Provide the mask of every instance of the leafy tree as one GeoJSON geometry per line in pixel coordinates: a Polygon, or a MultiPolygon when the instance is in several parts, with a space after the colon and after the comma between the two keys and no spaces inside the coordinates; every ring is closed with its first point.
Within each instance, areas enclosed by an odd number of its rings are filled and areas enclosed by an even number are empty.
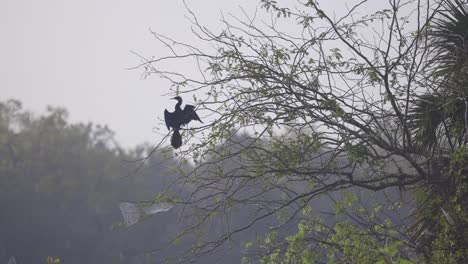
{"type": "MultiPolygon", "coordinates": [[[[321,2],[312,0],[289,3],[261,0],[261,15],[245,13],[245,18],[222,17],[222,31],[214,32],[201,25],[191,11],[194,35],[201,44],[180,42],[154,32],[154,35],[172,54],[161,58],[145,59],[142,66],[146,74],[155,74],[172,82],[175,94],[192,94],[203,120],[211,118],[210,124],[183,131],[184,140],[191,142],[178,153],[181,158],[193,161],[197,167],[178,179],[175,186],[185,186],[191,195],[168,195],[168,199],[185,205],[187,213],[195,220],[186,233],[195,233],[209,226],[215,216],[224,221],[225,230],[216,238],[203,238],[192,248],[195,255],[211,253],[224,243],[232,241],[242,232],[260,225],[269,225],[272,229],[256,243],[247,245],[261,250],[262,257],[253,260],[268,263],[358,262],[363,263],[454,262],[463,263],[467,258],[467,239],[466,118],[466,5],[458,1],[388,1],[384,9],[372,12],[365,1],[354,4],[346,12],[335,14],[321,6],[321,2]],[[419,208],[412,218],[413,225],[410,229],[403,220],[393,221],[382,212],[373,212],[371,204],[357,205],[352,198],[337,194],[356,189],[379,192],[411,189],[419,208]],[[320,217],[310,218],[309,205],[325,196],[332,197],[337,203],[336,220],[325,224],[320,217]],[[172,65],[191,61],[199,73],[166,70],[164,65],[172,65]],[[247,224],[233,224],[231,220],[239,210],[251,212],[247,224]],[[222,163],[228,159],[238,165],[227,168],[222,163]],[[272,218],[279,219],[276,223],[267,222],[272,218]],[[270,17],[268,22],[258,17],[270,17]],[[242,137],[235,136],[241,132],[246,134],[242,137]]],[[[386,207],[390,210],[395,207],[393,203],[384,203],[380,194],[374,208],[386,207]]]]}

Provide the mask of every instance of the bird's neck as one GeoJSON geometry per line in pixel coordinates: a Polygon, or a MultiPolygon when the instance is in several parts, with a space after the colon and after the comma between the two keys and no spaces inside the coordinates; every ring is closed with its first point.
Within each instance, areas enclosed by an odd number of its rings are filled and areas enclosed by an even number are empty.
{"type": "Polygon", "coordinates": [[[175,106],[175,110],[180,110],[181,108],[182,101],[178,101],[176,105],[175,106]]]}

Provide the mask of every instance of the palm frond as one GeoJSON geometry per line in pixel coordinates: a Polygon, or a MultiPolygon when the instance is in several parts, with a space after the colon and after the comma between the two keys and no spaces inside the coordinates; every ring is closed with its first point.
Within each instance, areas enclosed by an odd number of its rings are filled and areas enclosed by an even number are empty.
{"type": "Polygon", "coordinates": [[[429,95],[431,94],[427,94],[420,97],[417,101],[413,102],[413,105],[409,112],[409,121],[410,119],[409,127],[413,133],[415,141],[422,146],[432,147],[435,143],[437,139],[437,130],[441,125],[444,119],[444,115],[441,109],[442,102],[439,96],[429,95]]]}
{"type": "Polygon", "coordinates": [[[434,56],[434,61],[439,69],[435,72],[440,75],[449,75],[466,67],[468,60],[468,6],[466,2],[457,0],[446,1],[444,10],[440,11],[439,16],[433,22],[432,29],[430,34],[432,41],[434,56]]]}

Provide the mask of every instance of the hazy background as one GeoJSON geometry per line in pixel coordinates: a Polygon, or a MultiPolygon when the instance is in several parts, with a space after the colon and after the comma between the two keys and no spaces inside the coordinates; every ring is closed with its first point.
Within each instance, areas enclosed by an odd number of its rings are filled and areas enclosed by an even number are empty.
{"type": "MultiPolygon", "coordinates": [[[[141,79],[141,70],[127,70],[139,64],[140,60],[132,51],[148,57],[167,55],[168,51],[163,49],[150,33],[149,29],[183,41],[192,42],[193,38],[183,1],[143,0],[136,1],[124,0],[83,0],[77,1],[55,0],[2,0],[0,4],[0,30],[2,37],[0,44],[0,99],[4,100],[14,98],[23,102],[23,107],[37,113],[42,113],[47,105],[65,107],[70,113],[70,122],[88,122],[106,124],[117,133],[116,138],[124,146],[131,146],[144,141],[155,142],[160,137],[152,131],[154,127],[165,127],[157,118],[162,116],[163,108],[172,108],[175,102],[168,100],[169,84],[155,76],[145,79],[141,79]]],[[[255,0],[186,0],[187,4],[196,13],[200,23],[214,29],[220,24],[221,10],[225,13],[241,14],[240,5],[251,15],[260,2],[255,0]]],[[[335,12],[347,12],[346,4],[357,1],[321,1],[322,7],[335,12]]],[[[381,1],[370,1],[372,6],[379,6],[381,1]]]]}
{"type": "MultiPolygon", "coordinates": [[[[133,52],[149,57],[157,57],[169,54],[151,35],[149,29],[169,36],[182,42],[192,43],[194,37],[191,33],[186,9],[182,0],[143,0],[139,1],[121,0],[41,0],[1,0],[0,5],[0,102],[13,98],[22,101],[24,110],[29,110],[37,115],[44,113],[47,105],[65,107],[70,113],[69,123],[84,122],[106,124],[116,132],[116,139],[125,148],[143,142],[157,142],[160,138],[152,129],[156,127],[166,129],[161,119],[164,108],[173,109],[174,101],[169,100],[169,83],[154,76],[142,80],[142,70],[127,70],[140,64],[140,59],[133,52]]],[[[118,258],[119,254],[131,257],[147,249],[154,249],[156,243],[162,243],[165,237],[176,233],[178,229],[175,213],[171,212],[137,226],[127,232],[114,232],[108,226],[122,219],[117,206],[120,201],[150,199],[162,188],[164,176],[160,164],[171,166],[177,162],[154,154],[137,177],[127,177],[134,165],[122,161],[139,159],[138,154],[116,153],[98,140],[90,140],[101,131],[88,132],[86,127],[62,127],[56,121],[57,133],[35,133],[43,126],[33,127],[18,138],[12,134],[6,139],[23,151],[17,154],[28,162],[10,175],[20,175],[20,184],[9,180],[14,178],[2,177],[5,182],[23,187],[16,189],[4,184],[0,186],[10,192],[0,191],[4,198],[0,199],[2,211],[11,213],[8,218],[0,218],[3,228],[0,238],[0,260],[14,256],[21,258],[51,255],[67,251],[81,261],[84,255],[91,259],[94,255],[88,253],[89,248],[93,248],[95,255],[109,254],[109,258],[118,258]],[[35,144],[43,146],[44,152],[34,149],[35,144]],[[38,192],[36,181],[45,186],[38,192]],[[70,193],[70,201],[61,199],[70,193]],[[44,169],[37,171],[36,162],[44,169]],[[59,136],[63,131],[66,136],[64,140],[59,136]],[[24,238],[28,238],[29,244],[24,245],[24,238]],[[93,147],[83,149],[88,143],[93,147]],[[26,213],[35,217],[23,217],[26,213]],[[25,192],[32,196],[22,196],[25,192]],[[15,222],[21,218],[25,222],[15,222]],[[68,181],[55,181],[62,178],[68,181]]],[[[241,6],[251,15],[259,4],[259,0],[186,0],[187,4],[195,12],[200,23],[210,28],[216,28],[220,25],[221,11],[242,16],[241,6]]],[[[358,1],[322,1],[324,9],[342,13],[347,11],[345,3],[358,1]]],[[[236,247],[230,255],[234,261],[224,263],[238,263],[241,247],[236,247]]],[[[381,7],[381,0],[373,0],[364,12],[370,12],[369,7],[381,7]]],[[[241,243],[255,238],[252,232],[240,238],[241,243]]],[[[50,123],[44,122],[45,132],[50,123]]],[[[240,221],[246,221],[247,217],[239,217],[240,221]]],[[[191,65],[180,65],[181,69],[191,65]]],[[[12,164],[16,157],[11,155],[12,164]]]]}
{"type": "MultiPolygon", "coordinates": [[[[163,124],[156,118],[162,116],[163,108],[172,108],[174,103],[168,100],[169,96],[162,96],[168,92],[169,84],[155,77],[142,80],[140,70],[126,70],[139,64],[139,58],[130,51],[147,56],[160,56],[168,53],[162,50],[150,33],[149,29],[183,40],[191,40],[189,21],[185,17],[187,13],[182,1],[144,0],[139,1],[121,0],[85,0],[75,1],[53,0],[1,0],[0,5],[0,31],[2,35],[0,43],[0,100],[14,98],[23,102],[23,107],[37,113],[43,113],[47,105],[65,107],[70,113],[70,122],[88,122],[106,124],[117,133],[116,138],[124,146],[129,146],[146,141],[152,142],[158,140],[158,135],[152,132],[153,128],[163,124]]],[[[259,1],[235,0],[224,1],[205,0],[186,2],[198,14],[201,22],[213,26],[219,24],[220,12],[239,12],[239,6],[253,9],[259,1]]]]}

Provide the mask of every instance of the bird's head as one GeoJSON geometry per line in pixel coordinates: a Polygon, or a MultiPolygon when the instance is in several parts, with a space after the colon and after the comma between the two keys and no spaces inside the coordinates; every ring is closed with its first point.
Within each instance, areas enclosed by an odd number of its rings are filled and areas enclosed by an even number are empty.
{"type": "Polygon", "coordinates": [[[183,101],[181,100],[183,99],[179,96],[177,96],[173,98],[170,99],[177,100],[179,102],[183,101]]]}

